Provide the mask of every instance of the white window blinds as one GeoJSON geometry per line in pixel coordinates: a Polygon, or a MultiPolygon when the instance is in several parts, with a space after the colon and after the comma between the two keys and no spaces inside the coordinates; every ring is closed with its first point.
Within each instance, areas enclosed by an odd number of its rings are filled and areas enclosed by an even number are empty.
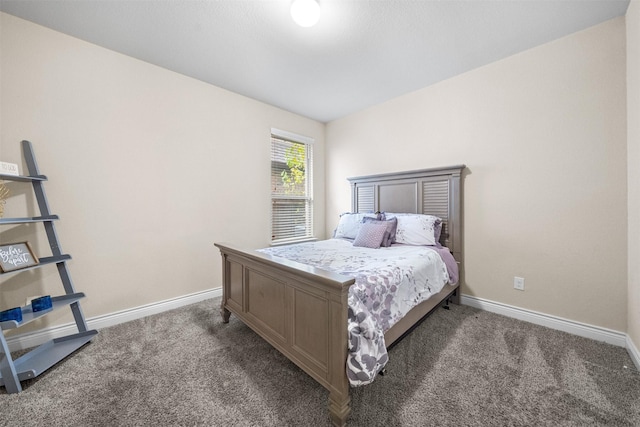
{"type": "Polygon", "coordinates": [[[271,177],[272,219],[272,243],[284,243],[308,239],[313,237],[312,153],[313,139],[275,129],[271,129],[271,177]]]}

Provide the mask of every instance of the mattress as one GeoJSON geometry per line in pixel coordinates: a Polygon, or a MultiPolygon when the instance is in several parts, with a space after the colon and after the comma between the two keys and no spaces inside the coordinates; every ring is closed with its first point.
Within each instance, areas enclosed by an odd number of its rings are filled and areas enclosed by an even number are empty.
{"type": "Polygon", "coordinates": [[[352,386],[370,384],[389,359],[383,334],[414,307],[439,292],[448,284],[454,284],[457,279],[456,264],[449,252],[441,247],[401,245],[394,244],[387,248],[372,249],[353,246],[349,239],[333,239],[260,249],[260,252],[291,260],[355,278],[355,282],[349,289],[348,303],[349,307],[348,317],[349,349],[347,361],[347,375],[352,386]]]}

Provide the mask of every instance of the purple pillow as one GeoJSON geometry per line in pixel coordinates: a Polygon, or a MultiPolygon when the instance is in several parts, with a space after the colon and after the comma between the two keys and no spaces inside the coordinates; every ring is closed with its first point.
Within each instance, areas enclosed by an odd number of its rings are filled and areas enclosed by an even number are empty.
{"type": "Polygon", "coordinates": [[[389,247],[395,240],[396,236],[397,222],[397,218],[394,217],[387,220],[379,220],[372,218],[367,218],[363,218],[363,223],[374,223],[385,224],[387,233],[381,245],[383,247],[389,247]]]}
{"type": "Polygon", "coordinates": [[[443,227],[442,221],[438,222],[437,222],[434,227],[434,231],[435,239],[436,243],[440,243],[441,234],[442,230],[442,225],[443,227]]]}
{"type": "Polygon", "coordinates": [[[362,224],[352,246],[376,249],[380,248],[387,229],[386,225],[382,223],[374,223],[366,222],[362,224]]]}

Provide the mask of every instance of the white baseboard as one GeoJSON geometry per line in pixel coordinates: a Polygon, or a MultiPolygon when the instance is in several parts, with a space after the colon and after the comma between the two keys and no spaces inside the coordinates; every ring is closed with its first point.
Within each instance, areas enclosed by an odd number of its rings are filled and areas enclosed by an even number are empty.
{"type": "MultiPolygon", "coordinates": [[[[638,370],[640,370],[640,353],[627,334],[550,315],[466,295],[461,295],[461,304],[476,308],[573,334],[626,348],[638,370]]],[[[100,316],[88,319],[87,324],[90,329],[101,329],[184,306],[223,295],[221,288],[217,288],[199,292],[100,316]]],[[[10,351],[20,350],[35,347],[52,339],[59,338],[77,332],[75,322],[25,334],[11,337],[6,340],[10,351]]]]}
{"type": "MultiPolygon", "coordinates": [[[[177,308],[222,295],[222,289],[218,288],[195,293],[137,307],[87,319],[87,325],[89,329],[101,329],[177,308]]],[[[72,322],[67,324],[53,327],[30,333],[14,336],[7,339],[7,343],[9,347],[10,351],[20,350],[35,347],[52,339],[63,337],[78,332],[76,324],[72,322]]]]}
{"type": "Polygon", "coordinates": [[[640,371],[640,353],[628,335],[627,336],[626,343],[626,347],[629,354],[631,358],[634,363],[637,370],[640,371]]]}
{"type": "Polygon", "coordinates": [[[484,299],[466,295],[461,295],[461,304],[525,321],[569,333],[575,335],[601,341],[614,345],[627,348],[630,341],[625,333],[578,322],[505,304],[499,303],[484,299]]]}

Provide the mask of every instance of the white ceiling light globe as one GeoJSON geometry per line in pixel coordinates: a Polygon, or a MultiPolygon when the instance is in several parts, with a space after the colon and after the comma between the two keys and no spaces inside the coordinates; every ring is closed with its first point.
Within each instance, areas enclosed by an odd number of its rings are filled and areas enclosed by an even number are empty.
{"type": "Polygon", "coordinates": [[[294,0],[291,6],[291,15],[294,21],[299,25],[303,27],[310,27],[314,25],[319,21],[320,15],[320,6],[316,0],[294,0]]]}

